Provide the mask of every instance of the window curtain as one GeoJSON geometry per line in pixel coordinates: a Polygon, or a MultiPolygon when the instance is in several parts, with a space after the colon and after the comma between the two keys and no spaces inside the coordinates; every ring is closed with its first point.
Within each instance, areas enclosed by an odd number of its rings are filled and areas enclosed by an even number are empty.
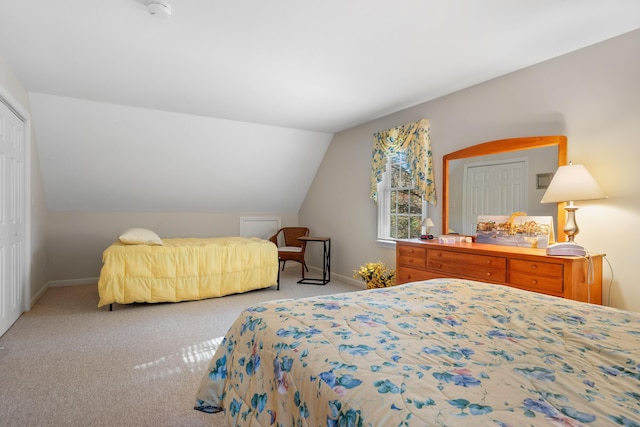
{"type": "Polygon", "coordinates": [[[434,178],[433,163],[430,136],[430,123],[428,119],[421,120],[379,132],[374,134],[371,177],[370,197],[377,203],[378,195],[378,185],[382,179],[382,175],[386,169],[388,156],[392,156],[401,152],[406,152],[411,175],[415,182],[417,191],[423,196],[424,200],[433,205],[437,205],[437,199],[434,178]]]}

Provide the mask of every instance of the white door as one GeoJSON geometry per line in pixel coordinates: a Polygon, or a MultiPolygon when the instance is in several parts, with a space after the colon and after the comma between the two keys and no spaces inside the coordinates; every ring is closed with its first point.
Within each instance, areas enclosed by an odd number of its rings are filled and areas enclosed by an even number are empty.
{"type": "Polygon", "coordinates": [[[510,215],[515,212],[527,211],[527,160],[514,160],[497,163],[476,165],[470,165],[465,168],[465,179],[463,189],[463,234],[473,236],[476,232],[477,215],[510,215]]]}
{"type": "Polygon", "coordinates": [[[0,99],[0,335],[4,334],[22,313],[24,309],[25,269],[25,190],[25,122],[16,114],[0,99]]]}

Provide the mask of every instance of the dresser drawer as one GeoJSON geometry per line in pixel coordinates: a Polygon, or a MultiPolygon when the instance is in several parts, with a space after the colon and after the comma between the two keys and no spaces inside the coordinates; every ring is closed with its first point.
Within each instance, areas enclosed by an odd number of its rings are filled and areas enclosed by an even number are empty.
{"type": "Polygon", "coordinates": [[[541,262],[509,259],[509,282],[515,286],[524,288],[530,290],[539,291],[545,293],[562,294],[563,290],[563,265],[541,262]]]}
{"type": "Polygon", "coordinates": [[[547,256],[544,250],[535,248],[514,248],[497,245],[470,243],[442,244],[432,240],[418,241],[405,241],[399,240],[396,245],[396,283],[404,283],[439,278],[460,278],[500,284],[530,291],[602,305],[602,254],[591,255],[591,268],[587,260],[579,258],[547,256]],[[585,284],[590,273],[594,281],[592,285],[585,284]]]}
{"type": "Polygon", "coordinates": [[[426,265],[426,249],[424,248],[409,246],[398,246],[398,255],[397,264],[401,266],[411,267],[424,269],[426,265]]]}
{"type": "Polygon", "coordinates": [[[497,257],[439,250],[435,249],[429,249],[427,255],[427,268],[434,272],[442,272],[451,277],[458,277],[462,276],[484,281],[506,282],[506,259],[502,257],[497,257]]]}
{"type": "Polygon", "coordinates": [[[414,269],[415,268],[399,267],[396,272],[396,283],[400,284],[417,281],[427,280],[435,278],[443,277],[424,270],[414,269]]]}

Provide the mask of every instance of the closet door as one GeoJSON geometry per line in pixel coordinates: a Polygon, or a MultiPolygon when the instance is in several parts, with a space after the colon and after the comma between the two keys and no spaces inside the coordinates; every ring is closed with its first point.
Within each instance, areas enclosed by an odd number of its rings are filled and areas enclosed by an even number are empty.
{"type": "Polygon", "coordinates": [[[13,110],[0,99],[0,335],[4,334],[22,313],[24,308],[25,270],[25,165],[25,123],[13,110]]]}
{"type": "Polygon", "coordinates": [[[462,234],[473,236],[476,232],[477,219],[478,215],[510,215],[515,212],[527,211],[527,174],[528,166],[524,160],[505,160],[505,161],[479,165],[470,165],[465,168],[465,181],[463,187],[463,227],[462,234]]]}

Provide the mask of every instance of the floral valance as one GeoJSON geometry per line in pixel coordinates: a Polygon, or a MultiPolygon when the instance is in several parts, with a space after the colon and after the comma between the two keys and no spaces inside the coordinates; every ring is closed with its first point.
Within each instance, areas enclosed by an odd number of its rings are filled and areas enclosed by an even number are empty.
{"type": "Polygon", "coordinates": [[[378,191],[378,185],[382,179],[382,175],[386,168],[388,156],[392,156],[398,153],[405,152],[412,176],[415,181],[416,188],[427,202],[433,205],[437,205],[437,199],[435,186],[430,136],[430,123],[428,119],[421,120],[379,132],[374,134],[371,177],[370,197],[377,203],[378,191]]]}

